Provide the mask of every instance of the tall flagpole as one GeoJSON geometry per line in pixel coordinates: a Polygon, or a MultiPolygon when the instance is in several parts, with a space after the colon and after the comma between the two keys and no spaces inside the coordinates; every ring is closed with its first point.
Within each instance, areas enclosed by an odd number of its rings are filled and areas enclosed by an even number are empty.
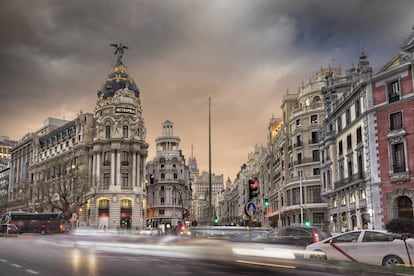
{"type": "Polygon", "coordinates": [[[213,224],[212,213],[212,188],[211,169],[211,98],[210,95],[208,99],[209,101],[209,197],[208,218],[209,220],[208,225],[212,225],[213,224]]]}

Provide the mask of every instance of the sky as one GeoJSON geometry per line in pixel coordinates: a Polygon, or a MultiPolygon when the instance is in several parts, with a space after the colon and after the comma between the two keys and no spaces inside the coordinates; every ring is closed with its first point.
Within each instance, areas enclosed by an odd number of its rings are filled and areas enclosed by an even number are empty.
{"type": "Polygon", "coordinates": [[[294,94],[302,82],[306,82],[322,67],[339,66],[344,70],[357,64],[360,51],[364,49],[373,68],[378,68],[400,51],[400,46],[412,31],[414,20],[414,4],[412,0],[371,0],[321,1],[305,0],[131,0],[73,0],[69,1],[16,0],[0,2],[0,135],[16,140],[41,128],[45,119],[49,117],[72,120],[82,111],[93,113],[97,99],[97,92],[116,60],[112,43],[121,43],[128,46],[122,60],[139,88],[149,147],[148,161],[155,157],[155,139],[162,134],[162,123],[167,120],[174,122],[174,134],[181,139],[180,147],[187,160],[193,154],[201,171],[209,171],[209,96],[211,99],[211,156],[212,172],[234,180],[240,168],[257,145],[267,145],[267,126],[272,117],[282,117],[280,106],[284,95],[289,91],[294,94]]]}

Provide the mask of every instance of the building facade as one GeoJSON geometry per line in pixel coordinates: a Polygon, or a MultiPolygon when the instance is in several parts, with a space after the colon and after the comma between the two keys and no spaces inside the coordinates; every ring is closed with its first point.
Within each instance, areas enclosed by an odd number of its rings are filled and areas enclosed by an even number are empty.
{"type": "Polygon", "coordinates": [[[414,118],[414,89],[413,76],[414,30],[401,46],[401,52],[392,57],[387,64],[382,67],[372,79],[373,101],[375,124],[375,129],[377,133],[376,148],[378,171],[380,186],[380,198],[372,205],[372,218],[378,225],[385,226],[392,218],[413,218],[414,186],[413,176],[414,166],[414,118]]]}
{"type": "Polygon", "coordinates": [[[162,125],[162,135],[156,138],[156,155],[153,160],[148,162],[146,166],[147,176],[147,182],[146,184],[148,197],[147,206],[147,227],[158,229],[165,233],[172,232],[183,224],[190,225],[191,203],[191,176],[190,171],[180,147],[180,138],[174,135],[173,123],[167,120],[162,125]]]}
{"type": "MultiPolygon", "coordinates": [[[[82,224],[107,229],[140,229],[144,227],[146,211],[146,191],[144,175],[145,164],[149,145],[145,142],[146,132],[140,99],[140,92],[134,81],[129,75],[127,68],[122,62],[122,55],[118,55],[118,59],[98,93],[97,103],[93,114],[81,112],[73,121],[64,121],[49,118],[43,129],[35,133],[26,135],[12,151],[9,196],[9,201],[21,202],[16,208],[32,211],[61,211],[70,218],[74,225],[82,224]]],[[[125,48],[117,48],[118,53],[125,48]]]]}

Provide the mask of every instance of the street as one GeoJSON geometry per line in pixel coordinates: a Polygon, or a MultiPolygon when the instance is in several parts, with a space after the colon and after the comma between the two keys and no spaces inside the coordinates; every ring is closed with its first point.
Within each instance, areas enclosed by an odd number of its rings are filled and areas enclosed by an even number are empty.
{"type": "MultiPolygon", "coordinates": [[[[25,234],[15,237],[0,237],[0,267],[1,275],[50,275],[54,276],[75,275],[86,275],[90,276],[101,275],[260,275],[348,275],[352,272],[349,267],[341,268],[307,263],[302,260],[288,259],[271,259],[254,253],[259,249],[247,244],[228,243],[221,241],[182,239],[172,236],[148,237],[108,236],[90,236],[54,235],[44,236],[33,234],[25,234]],[[253,254],[241,253],[244,249],[253,254]]],[[[365,271],[363,275],[381,275],[378,271],[365,271]]],[[[395,275],[383,271],[384,275],[395,275]]]]}

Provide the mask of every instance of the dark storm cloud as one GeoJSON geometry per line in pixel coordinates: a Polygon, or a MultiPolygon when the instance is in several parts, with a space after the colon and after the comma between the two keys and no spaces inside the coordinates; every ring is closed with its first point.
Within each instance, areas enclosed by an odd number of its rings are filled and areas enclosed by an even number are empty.
{"type": "Polygon", "coordinates": [[[0,94],[0,134],[19,140],[25,133],[38,129],[46,117],[74,118],[79,111],[93,112],[97,92],[115,60],[114,50],[109,43],[122,43],[130,48],[124,53],[124,63],[140,88],[145,121],[148,132],[147,141],[153,150],[155,137],[161,134],[161,123],[168,119],[174,122],[176,135],[181,137],[181,147],[185,155],[189,157],[191,144],[202,169],[207,169],[207,132],[208,96],[212,97],[212,119],[213,165],[215,173],[224,173],[232,178],[256,143],[266,143],[266,128],[272,113],[279,117],[281,100],[287,89],[294,92],[303,80],[307,81],[313,72],[333,62],[344,69],[357,63],[360,49],[364,48],[372,65],[378,67],[398,51],[400,45],[410,32],[414,9],[411,1],[356,1],[300,1],[296,0],[276,1],[225,0],[209,1],[202,0],[90,1],[33,1],[18,0],[0,2],[0,94]]]}

